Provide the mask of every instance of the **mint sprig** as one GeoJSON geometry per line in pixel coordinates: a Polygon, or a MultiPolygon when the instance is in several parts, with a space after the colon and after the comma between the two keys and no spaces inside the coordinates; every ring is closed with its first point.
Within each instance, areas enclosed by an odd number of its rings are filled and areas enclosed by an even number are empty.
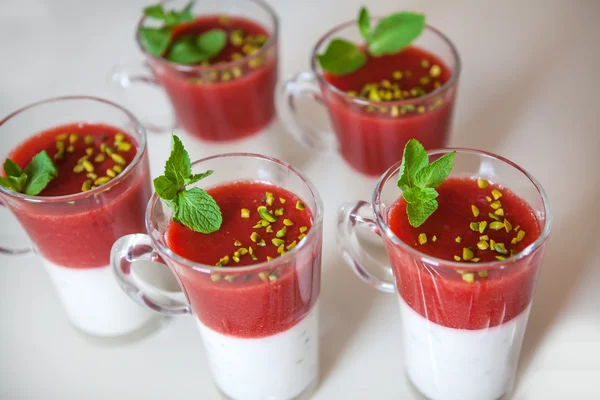
{"type": "Polygon", "coordinates": [[[15,162],[7,158],[3,166],[6,177],[0,177],[0,185],[10,189],[16,192],[34,196],[38,195],[47,185],[53,179],[58,175],[56,168],[52,160],[45,150],[35,155],[23,171],[15,162]]]}
{"type": "Polygon", "coordinates": [[[177,136],[173,134],[171,153],[165,165],[164,175],[157,177],[153,182],[156,193],[174,212],[173,220],[197,232],[207,234],[215,232],[221,227],[222,221],[221,210],[213,198],[203,189],[195,187],[187,190],[186,186],[197,182],[211,175],[214,171],[210,170],[200,174],[192,174],[190,158],[181,141],[177,136]]]}
{"type": "MultiPolygon", "coordinates": [[[[387,54],[394,54],[407,47],[420,36],[425,27],[425,15],[409,12],[400,12],[392,14],[380,20],[374,30],[371,29],[371,19],[370,14],[366,7],[361,7],[357,21],[360,32],[367,44],[366,49],[373,56],[377,57],[387,54]]],[[[335,38],[329,44],[324,53],[318,55],[319,63],[324,70],[335,75],[343,75],[353,72],[363,66],[367,59],[362,49],[350,42],[343,39],[335,38]]]]}
{"type": "Polygon", "coordinates": [[[194,2],[192,1],[180,12],[173,10],[166,11],[161,3],[144,8],[144,15],[149,18],[164,22],[161,27],[139,27],[139,33],[143,47],[150,53],[157,57],[163,57],[171,45],[167,56],[167,60],[184,65],[193,65],[209,59],[218,54],[227,45],[227,33],[221,29],[214,29],[199,35],[187,35],[180,38],[171,44],[173,29],[176,25],[187,22],[192,22],[194,18],[191,12],[194,2]]]}
{"type": "Polygon", "coordinates": [[[452,168],[455,156],[455,152],[448,153],[431,163],[429,163],[429,158],[425,149],[420,142],[415,139],[410,139],[407,143],[405,147],[399,171],[398,186],[403,192],[403,196],[407,204],[406,210],[410,225],[414,227],[418,227],[424,223],[438,208],[438,203],[436,199],[439,193],[434,189],[439,187],[444,180],[448,178],[452,168]]]}

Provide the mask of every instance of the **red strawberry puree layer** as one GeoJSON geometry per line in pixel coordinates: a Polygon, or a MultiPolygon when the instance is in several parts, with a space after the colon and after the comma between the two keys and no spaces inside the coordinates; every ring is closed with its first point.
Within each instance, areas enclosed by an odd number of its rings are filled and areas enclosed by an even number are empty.
{"type": "MultiPolygon", "coordinates": [[[[109,265],[110,250],[114,241],[123,235],[145,231],[144,216],[145,208],[151,194],[147,157],[145,153],[134,169],[124,177],[120,183],[108,190],[67,203],[62,201],[50,203],[19,203],[14,212],[43,257],[58,265],[75,268],[89,268],[109,265]]],[[[43,197],[82,194],[82,185],[87,178],[85,173],[75,173],[73,169],[80,158],[86,155],[86,148],[94,147],[94,155],[100,154],[101,141],[113,146],[115,135],[123,132],[109,125],[84,123],[65,125],[50,129],[30,138],[13,150],[9,157],[23,168],[38,153],[45,150],[52,159],[58,151],[56,143],[60,134],[77,134],[80,138],[73,144],[74,152],[64,151],[64,158],[54,161],[59,175],[38,195],[43,197]],[[94,145],[85,144],[84,136],[93,136],[94,145]]],[[[104,162],[93,162],[97,176],[104,176],[106,169],[114,167],[115,163],[109,156],[104,162]]],[[[118,153],[130,164],[137,152],[138,142],[125,134],[127,141],[133,145],[130,151],[118,153]]],[[[65,148],[71,143],[67,138],[65,148]]]]}
{"type": "MultiPolygon", "coordinates": [[[[193,72],[182,72],[156,64],[151,64],[158,80],[167,92],[173,104],[177,118],[182,127],[192,134],[207,140],[215,141],[234,140],[254,133],[268,125],[275,115],[273,96],[277,80],[277,63],[276,48],[257,65],[245,61],[235,64],[242,72],[241,77],[234,77],[232,73],[233,69],[229,70],[229,79],[225,80],[217,74],[211,79],[211,71],[198,69],[193,72]]],[[[177,26],[174,35],[176,39],[186,35],[197,35],[213,29],[224,29],[229,36],[234,30],[243,30],[245,36],[269,36],[268,32],[261,26],[247,19],[238,17],[228,17],[206,16],[198,18],[193,22],[177,26]]],[[[244,55],[241,47],[235,47],[230,40],[227,45],[217,56],[210,60],[211,65],[231,62],[233,53],[244,55]]]]}
{"type": "Polygon", "coordinates": [[[515,262],[507,261],[506,268],[487,269],[487,277],[479,277],[476,264],[487,261],[497,261],[498,252],[489,250],[479,250],[476,245],[482,235],[488,235],[489,239],[505,244],[507,251],[520,252],[540,236],[540,227],[533,211],[527,203],[505,188],[490,184],[487,189],[479,189],[476,180],[449,178],[437,189],[439,208],[424,224],[417,228],[410,226],[406,213],[406,202],[401,198],[390,209],[388,215],[388,225],[400,240],[426,254],[442,259],[455,261],[454,256],[462,257],[464,247],[470,247],[481,260],[473,264],[473,270],[469,270],[469,265],[464,267],[464,271],[475,271],[475,281],[471,283],[464,281],[462,275],[454,269],[442,266],[436,268],[414,261],[413,257],[390,243],[386,243],[396,278],[397,290],[408,305],[428,320],[447,327],[462,329],[482,329],[502,324],[516,317],[530,304],[542,255],[538,253],[533,257],[529,256],[515,262]],[[486,196],[492,197],[492,189],[498,189],[502,194],[500,202],[506,218],[513,226],[512,231],[490,229],[489,225],[492,220],[487,214],[494,211],[486,196]],[[488,220],[488,226],[483,234],[470,229],[470,222],[488,220]],[[511,240],[517,236],[515,229],[518,225],[527,234],[518,244],[511,244],[511,240]],[[419,245],[418,236],[425,232],[429,241],[424,245],[419,245]],[[475,205],[480,211],[479,217],[474,216],[471,205],[475,205]],[[461,236],[460,244],[455,240],[461,236]],[[433,242],[434,234],[438,240],[433,242]]]}
{"type": "MultiPolygon", "coordinates": [[[[454,101],[454,88],[440,98],[441,103],[436,103],[436,99],[422,104],[418,97],[407,99],[407,104],[412,103],[416,109],[393,117],[389,111],[384,113],[351,103],[345,96],[339,96],[323,85],[323,89],[331,120],[338,139],[341,153],[348,163],[360,172],[370,175],[379,175],[400,159],[406,142],[411,138],[417,138],[427,149],[444,147],[450,131],[454,101]],[[418,112],[418,105],[422,105],[427,109],[422,113],[418,112]]],[[[326,73],[325,80],[343,92],[353,92],[360,93],[364,85],[387,80],[397,83],[404,92],[418,87],[425,93],[430,93],[450,79],[453,71],[436,56],[422,49],[415,47],[410,47],[399,53],[377,57],[369,56],[366,65],[349,75],[337,76],[326,73]],[[430,68],[435,65],[440,66],[440,75],[436,78],[430,78],[430,68]],[[394,73],[399,71],[403,76],[397,81],[393,79],[394,73]],[[431,81],[424,85],[419,81],[425,77],[431,81]],[[422,66],[423,60],[427,61],[427,69],[422,66]]]]}
{"type": "Polygon", "coordinates": [[[219,230],[211,234],[197,233],[175,222],[171,222],[165,235],[167,246],[175,253],[187,259],[208,265],[214,265],[227,254],[231,260],[222,269],[267,261],[267,257],[273,257],[273,280],[264,280],[255,272],[241,273],[231,282],[225,279],[226,274],[221,272],[219,281],[207,273],[196,273],[188,267],[175,264],[176,271],[181,280],[194,312],[204,325],[218,332],[236,337],[255,338],[269,336],[289,329],[306,316],[317,299],[319,294],[321,241],[315,237],[302,245],[307,246],[288,262],[284,264],[278,263],[277,247],[271,241],[284,226],[284,219],[290,219],[294,225],[288,227],[284,238],[286,247],[301,235],[300,228],[306,227],[305,235],[312,228],[312,216],[308,208],[301,210],[296,209],[296,202],[300,200],[295,194],[277,186],[256,182],[236,182],[219,186],[208,190],[219,205],[223,216],[223,224],[219,230]],[[273,231],[269,233],[264,227],[257,229],[252,227],[261,219],[256,209],[265,203],[265,192],[273,193],[275,200],[273,206],[268,206],[269,210],[284,209],[283,216],[278,216],[277,221],[271,224],[273,231]],[[249,254],[241,255],[239,264],[232,260],[232,253],[251,246],[257,259],[253,261],[249,254]],[[263,248],[250,239],[252,232],[257,232],[266,243],[263,248]],[[250,218],[241,218],[241,208],[250,209],[250,218]],[[237,240],[242,246],[235,246],[237,240]],[[281,205],[280,198],[286,201],[281,205]]]}

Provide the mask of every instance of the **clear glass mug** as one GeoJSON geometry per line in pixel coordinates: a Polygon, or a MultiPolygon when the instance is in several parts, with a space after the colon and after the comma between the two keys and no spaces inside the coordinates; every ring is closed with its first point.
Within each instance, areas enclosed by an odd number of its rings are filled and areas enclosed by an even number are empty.
{"type": "MultiPolygon", "coordinates": [[[[347,163],[357,171],[370,176],[379,176],[401,158],[405,144],[411,138],[416,138],[428,149],[445,147],[450,132],[460,69],[460,60],[456,49],[450,40],[433,27],[427,26],[422,35],[414,42],[414,46],[434,54],[452,70],[451,78],[438,89],[419,98],[392,102],[378,102],[360,99],[340,90],[326,80],[317,58],[318,54],[323,53],[333,38],[340,38],[356,43],[363,43],[356,21],[349,21],[336,27],[324,35],[316,44],[311,55],[311,72],[303,72],[282,83],[278,89],[277,101],[278,113],[288,131],[301,143],[313,150],[324,151],[335,145],[347,163]],[[297,114],[296,101],[304,96],[326,106],[335,136],[328,132],[319,132],[297,114]],[[399,112],[391,113],[392,108],[399,112]]],[[[374,25],[380,18],[373,18],[374,25]]]]}
{"type": "Polygon", "coordinates": [[[144,207],[151,195],[151,188],[145,131],[135,117],[122,107],[101,99],[90,97],[61,97],[38,102],[16,111],[0,121],[0,155],[2,162],[17,146],[37,134],[52,128],[78,122],[106,124],[119,129],[137,143],[138,151],[131,163],[118,175],[107,184],[92,190],[64,196],[29,196],[0,187],[0,203],[14,214],[31,239],[33,245],[25,248],[10,248],[0,244],[0,253],[17,255],[36,252],[39,256],[57,291],[72,324],[81,331],[94,336],[118,336],[134,332],[148,324],[156,316],[136,304],[132,304],[115,283],[109,264],[110,249],[116,239],[126,234],[144,231],[144,207]]]}
{"type": "Polygon", "coordinates": [[[166,244],[164,236],[172,217],[172,210],[155,194],[150,202],[146,214],[147,234],[128,235],[118,240],[112,249],[111,262],[120,285],[132,299],[164,315],[191,314],[197,322],[216,386],[229,399],[258,400],[262,399],[283,400],[306,398],[317,385],[319,373],[318,320],[322,242],[322,223],[323,207],[316,189],[302,173],[290,165],[275,159],[259,155],[238,153],[213,156],[194,162],[192,167],[193,173],[215,170],[214,174],[195,185],[207,188],[238,181],[259,181],[277,185],[299,196],[313,215],[313,225],[304,240],[283,256],[270,261],[249,266],[220,268],[197,263],[175,254],[166,244]],[[157,302],[148,297],[146,288],[140,287],[127,273],[130,263],[141,258],[158,261],[167,265],[177,277],[186,296],[186,301],[174,302],[170,299],[164,302],[157,302]],[[266,282],[254,276],[264,272],[276,271],[279,279],[266,282]],[[228,274],[238,278],[229,283],[228,274]],[[211,279],[217,273],[220,279],[211,279]]]}
{"type": "Polygon", "coordinates": [[[338,218],[337,241],[343,258],[363,281],[381,291],[398,294],[402,327],[401,345],[406,373],[411,383],[426,397],[435,400],[494,400],[510,393],[513,389],[518,360],[530,310],[535,286],[551,227],[552,219],[547,196],[540,184],[529,173],[506,159],[486,152],[464,149],[445,149],[428,151],[430,159],[434,160],[453,150],[457,151],[451,177],[480,177],[508,188],[531,206],[539,223],[541,236],[517,256],[505,260],[486,263],[457,262],[438,259],[423,253],[398,239],[388,225],[389,208],[403,195],[397,184],[400,163],[396,163],[380,179],[376,185],[371,204],[363,201],[347,203],[340,208],[338,218]],[[383,240],[391,265],[384,265],[369,256],[361,249],[356,236],[356,227],[363,227],[380,236],[383,240]],[[486,282],[466,283],[457,271],[487,271],[486,282]],[[484,315],[480,326],[465,326],[475,311],[484,315]],[[460,326],[447,326],[451,316],[462,315],[460,326]],[[457,292],[473,290],[472,295],[466,302],[457,292]]]}
{"type": "MultiPolygon", "coordinates": [[[[209,66],[196,65],[190,66],[177,64],[151,54],[144,49],[136,29],[136,40],[145,58],[145,62],[115,67],[111,78],[115,85],[123,89],[131,89],[135,83],[162,87],[166,92],[173,107],[177,123],[168,124],[143,121],[145,127],[150,131],[171,131],[179,126],[195,137],[208,141],[220,142],[238,139],[257,133],[269,125],[275,116],[274,95],[278,72],[278,34],[279,24],[276,14],[267,4],[260,0],[196,0],[191,11],[197,17],[222,16],[241,17],[260,25],[269,35],[268,41],[255,53],[236,60],[209,66]]],[[[182,10],[190,0],[170,0],[164,2],[164,8],[182,10]]],[[[153,26],[154,21],[142,17],[136,28],[144,26],[153,26]]]]}

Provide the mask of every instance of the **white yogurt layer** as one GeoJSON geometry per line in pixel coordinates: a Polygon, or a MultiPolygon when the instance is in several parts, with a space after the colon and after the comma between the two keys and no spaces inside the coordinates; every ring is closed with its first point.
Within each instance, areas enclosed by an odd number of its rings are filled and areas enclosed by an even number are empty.
{"type": "Polygon", "coordinates": [[[496,400],[512,389],[518,360],[530,310],[530,306],[515,318],[501,325],[486,329],[471,330],[448,328],[429,321],[416,312],[400,296],[400,305],[402,321],[404,361],[407,373],[411,381],[421,393],[433,400],[496,400]]]}
{"type": "Polygon", "coordinates": [[[242,338],[225,335],[209,328],[197,319],[200,332],[203,339],[215,383],[227,397],[237,400],[293,400],[318,379],[319,368],[318,363],[319,340],[318,331],[318,301],[305,318],[287,331],[263,338],[242,338]]]}
{"type": "Polygon", "coordinates": [[[118,285],[109,266],[90,268],[70,268],[57,265],[46,259],[42,258],[45,267],[55,287],[72,324],[85,333],[96,336],[118,336],[127,334],[141,328],[153,318],[155,318],[155,314],[139,305],[129,298],[118,285]]]}

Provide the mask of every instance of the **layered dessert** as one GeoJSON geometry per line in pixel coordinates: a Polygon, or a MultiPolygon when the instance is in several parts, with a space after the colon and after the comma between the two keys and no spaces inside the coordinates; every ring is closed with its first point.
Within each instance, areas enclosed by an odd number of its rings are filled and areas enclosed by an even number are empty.
{"type": "Polygon", "coordinates": [[[407,201],[402,197],[388,209],[387,222],[398,239],[427,256],[454,262],[447,265],[442,262],[438,264],[424,263],[404,250],[386,243],[394,271],[402,318],[404,358],[408,376],[419,391],[429,398],[437,400],[475,400],[498,399],[511,390],[542,255],[538,252],[524,257],[519,254],[540,236],[540,225],[531,207],[509,189],[483,179],[449,178],[436,188],[438,208],[423,223],[416,227],[407,219],[407,201]]]}
{"type": "Polygon", "coordinates": [[[55,286],[73,325],[87,333],[100,336],[116,336],[136,330],[149,321],[152,313],[131,302],[114,281],[109,264],[110,249],[115,240],[124,235],[144,231],[144,212],[151,193],[147,155],[136,139],[114,127],[102,124],[78,123],[52,128],[31,137],[13,150],[7,157],[24,170],[37,154],[45,151],[55,165],[56,175],[38,195],[39,201],[22,202],[18,207],[13,207],[14,213],[31,238],[55,286]],[[57,196],[80,195],[64,201],[57,196]]]}
{"type": "MultiPolygon", "coordinates": [[[[209,141],[224,141],[238,139],[255,133],[266,127],[274,118],[274,92],[277,80],[277,49],[270,32],[258,23],[244,17],[224,15],[204,15],[191,18],[182,18],[180,23],[172,27],[168,46],[154,55],[161,58],[150,59],[150,65],[158,81],[166,90],[174,107],[178,122],[190,134],[209,141]],[[205,50],[198,43],[204,43],[211,51],[207,57],[196,56],[205,50]],[[200,38],[207,34],[205,43],[200,38]]],[[[139,39],[144,47],[145,41],[142,35],[139,39]]]]}
{"type": "Polygon", "coordinates": [[[165,233],[165,243],[174,253],[189,260],[215,267],[208,273],[202,273],[175,262],[173,266],[181,282],[195,316],[206,350],[216,385],[230,399],[294,399],[316,383],[318,378],[318,305],[321,257],[320,240],[307,242],[306,236],[312,231],[313,215],[299,197],[282,187],[258,181],[239,181],[216,186],[206,190],[220,208],[222,223],[217,230],[207,234],[195,231],[179,222],[172,221],[165,233]],[[237,268],[262,263],[267,265],[241,271],[237,268]]]}
{"type": "Polygon", "coordinates": [[[454,93],[445,93],[424,101],[421,98],[439,90],[448,82],[454,72],[439,57],[417,46],[411,46],[398,53],[375,57],[367,54],[366,65],[348,75],[336,75],[324,72],[324,80],[343,93],[332,91],[328,86],[323,86],[329,115],[338,139],[340,152],[347,162],[358,171],[367,175],[378,176],[401,158],[404,146],[410,138],[417,138],[427,149],[444,147],[447,142],[450,130],[454,105],[454,93]],[[358,99],[364,101],[358,104],[351,99],[358,99]]]}

